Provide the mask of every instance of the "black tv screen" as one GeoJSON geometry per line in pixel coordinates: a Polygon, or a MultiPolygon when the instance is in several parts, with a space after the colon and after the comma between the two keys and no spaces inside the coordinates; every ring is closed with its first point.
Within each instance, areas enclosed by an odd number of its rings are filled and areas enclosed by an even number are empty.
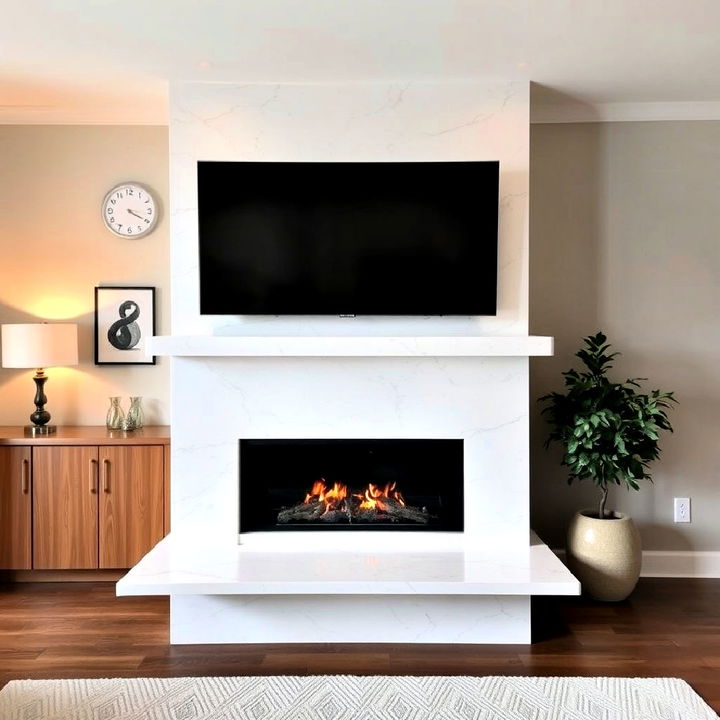
{"type": "Polygon", "coordinates": [[[325,315],[492,315],[496,314],[499,163],[495,161],[366,163],[198,162],[200,314],[325,315]]]}

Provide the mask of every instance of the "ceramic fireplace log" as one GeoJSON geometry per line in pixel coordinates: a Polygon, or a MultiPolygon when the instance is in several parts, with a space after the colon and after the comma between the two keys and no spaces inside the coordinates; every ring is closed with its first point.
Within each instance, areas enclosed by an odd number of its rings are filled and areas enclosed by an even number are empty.
{"type": "Polygon", "coordinates": [[[319,521],[324,511],[324,506],[319,502],[315,502],[307,504],[302,503],[283,510],[278,513],[277,521],[281,524],[304,522],[310,522],[319,521]]]}
{"type": "Polygon", "coordinates": [[[347,498],[339,509],[328,509],[324,503],[317,501],[302,503],[282,510],[278,513],[277,520],[278,524],[304,523],[323,523],[323,524],[356,522],[360,524],[372,524],[400,522],[418,524],[427,524],[430,519],[430,515],[426,508],[420,509],[412,506],[402,505],[393,498],[382,498],[383,509],[361,509],[357,501],[347,498]]]}
{"type": "Polygon", "coordinates": [[[277,520],[279,524],[316,522],[329,523],[336,523],[349,522],[351,515],[344,509],[338,509],[326,510],[326,506],[319,502],[307,503],[309,504],[302,503],[279,512],[277,520]]]}
{"type": "Polygon", "coordinates": [[[362,522],[376,522],[387,516],[390,522],[400,521],[421,524],[428,524],[430,517],[427,510],[405,505],[401,505],[393,499],[382,499],[386,509],[381,511],[373,510],[359,510],[354,518],[362,522]]]}

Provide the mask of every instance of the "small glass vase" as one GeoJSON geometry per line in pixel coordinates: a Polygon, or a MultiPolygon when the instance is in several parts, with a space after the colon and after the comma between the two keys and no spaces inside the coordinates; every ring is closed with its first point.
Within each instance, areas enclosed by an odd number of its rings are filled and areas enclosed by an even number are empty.
{"type": "Polygon", "coordinates": [[[144,427],[144,413],[142,405],[142,396],[129,397],[130,398],[130,405],[126,419],[129,425],[132,425],[132,429],[138,429],[144,427]]]}
{"type": "Polygon", "coordinates": [[[110,405],[106,417],[106,425],[108,429],[121,429],[125,419],[125,415],[120,405],[120,397],[110,397],[110,405]]]}

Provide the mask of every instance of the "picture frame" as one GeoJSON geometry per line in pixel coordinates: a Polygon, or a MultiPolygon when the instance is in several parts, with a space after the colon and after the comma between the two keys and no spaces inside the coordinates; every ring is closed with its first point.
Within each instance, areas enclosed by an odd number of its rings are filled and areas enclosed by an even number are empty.
{"type": "Polygon", "coordinates": [[[94,336],[95,365],[156,365],[156,356],[149,356],[145,351],[147,339],[155,334],[155,286],[95,286],[95,313],[94,336]]]}

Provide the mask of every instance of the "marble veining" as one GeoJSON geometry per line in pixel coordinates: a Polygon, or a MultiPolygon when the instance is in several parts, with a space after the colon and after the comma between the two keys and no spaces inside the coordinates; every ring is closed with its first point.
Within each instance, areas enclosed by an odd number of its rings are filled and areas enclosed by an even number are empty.
{"type": "Polygon", "coordinates": [[[526,547],[529,522],[527,503],[528,480],[526,443],[528,430],[527,357],[434,358],[426,357],[361,358],[281,357],[174,357],[172,386],[178,400],[173,405],[172,488],[172,531],[236,541],[238,526],[239,439],[288,438],[456,438],[464,440],[465,531],[469,536],[506,545],[526,547]],[[212,398],[212,410],[206,412],[208,398],[212,398]],[[197,409],[197,413],[184,411],[180,407],[197,409]]]}
{"type": "MultiPolygon", "coordinates": [[[[404,161],[499,160],[501,165],[498,315],[494,317],[454,318],[404,318],[401,323],[422,325],[419,335],[442,334],[443,328],[463,322],[468,334],[503,335],[527,335],[527,241],[529,89],[527,82],[484,82],[430,83],[417,82],[340,85],[311,85],[174,83],[170,89],[170,133],[172,204],[170,210],[173,236],[172,273],[173,333],[180,335],[204,335],[222,327],[228,332],[249,323],[285,325],[283,318],[201,317],[198,309],[196,160],[310,161],[404,161]]],[[[304,317],[292,320],[297,327],[322,327],[324,335],[334,335],[333,328],[348,326],[336,318],[304,317]]],[[[367,328],[368,336],[396,321],[391,318],[355,318],[354,326],[367,328]]]]}
{"type": "Polygon", "coordinates": [[[530,599],[526,596],[473,596],[343,595],[308,595],[296,597],[284,595],[175,595],[171,597],[171,619],[170,636],[172,644],[219,643],[459,643],[505,643],[526,644],[530,642],[530,599]]]}

